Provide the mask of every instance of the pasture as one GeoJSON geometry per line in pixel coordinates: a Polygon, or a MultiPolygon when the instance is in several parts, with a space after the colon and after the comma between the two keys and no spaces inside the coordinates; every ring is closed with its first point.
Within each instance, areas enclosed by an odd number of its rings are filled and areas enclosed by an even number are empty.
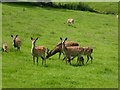
{"type": "MultiPolygon", "coordinates": [[[[5,88],[117,88],[118,86],[118,21],[115,15],[98,14],[94,13],[74,10],[61,9],[49,8],[44,8],[36,6],[25,4],[2,3],[2,42],[7,42],[9,46],[9,53],[2,52],[2,87],[5,88]],[[92,55],[93,57],[93,65],[89,61],[87,65],[81,66],[76,65],[76,58],[72,61],[72,65],[67,64],[64,62],[62,62],[63,54],[60,60],[58,58],[58,53],[48,59],[47,60],[46,65],[42,65],[42,61],[40,57],[38,66],[33,64],[31,52],[31,37],[35,38],[39,37],[38,41],[36,42],[36,46],[43,45],[51,50],[52,50],[59,41],[60,43],[60,37],[67,37],[69,41],[73,41],[77,42],[82,46],[88,46],[95,47],[92,55]],[[14,51],[12,44],[11,34],[17,35],[21,38],[22,42],[21,51],[14,51]],[[68,26],[65,21],[69,18],[74,18],[75,22],[73,26],[68,26]]],[[[88,59],[84,56],[85,61],[88,59]]]]}

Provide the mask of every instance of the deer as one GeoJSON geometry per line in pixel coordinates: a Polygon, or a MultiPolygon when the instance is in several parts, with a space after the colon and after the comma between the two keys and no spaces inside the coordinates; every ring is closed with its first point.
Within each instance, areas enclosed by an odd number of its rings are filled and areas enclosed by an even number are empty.
{"type": "Polygon", "coordinates": [[[46,65],[46,61],[45,54],[47,52],[47,48],[46,48],[43,46],[37,46],[35,45],[37,40],[38,40],[38,37],[35,39],[31,37],[32,45],[31,51],[33,59],[33,63],[35,64],[35,59],[36,57],[37,64],[38,66],[38,58],[41,57],[42,61],[42,66],[44,61],[46,65]]]}
{"type": "Polygon", "coordinates": [[[2,46],[2,51],[4,52],[8,52],[8,44],[7,43],[3,43],[2,46]]]}
{"type": "Polygon", "coordinates": [[[21,40],[18,36],[18,35],[13,36],[12,34],[11,36],[13,39],[13,43],[14,49],[17,48],[17,50],[20,50],[21,44],[21,40]]]}
{"type": "Polygon", "coordinates": [[[89,60],[90,57],[91,59],[91,64],[93,59],[93,58],[91,54],[93,53],[93,48],[91,47],[81,47],[84,49],[83,54],[84,55],[88,56],[87,57],[86,65],[89,60]]]}
{"type": "Polygon", "coordinates": [[[63,53],[65,54],[66,64],[67,62],[68,61],[71,65],[71,60],[74,59],[75,57],[79,57],[77,58],[77,62],[80,61],[81,61],[84,66],[84,59],[81,59],[84,49],[79,46],[75,46],[67,47],[66,48],[65,43],[67,39],[66,37],[64,40],[60,37],[60,41],[61,39],[63,53]],[[71,58],[72,56],[72,59],[71,58]]]}
{"type": "MultiPolygon", "coordinates": [[[[59,57],[58,57],[60,60],[61,54],[62,52],[63,54],[62,49],[62,45],[61,47],[62,43],[60,42],[50,51],[48,50],[46,58],[48,58],[56,54],[57,53],[59,53],[59,57]]],[[[66,47],[71,46],[78,46],[80,45],[76,42],[70,41],[66,41],[65,44],[66,47]]],[[[63,61],[65,58],[64,56],[63,61]]]]}
{"type": "Polygon", "coordinates": [[[74,24],[74,19],[70,18],[67,20],[67,24],[70,25],[74,24]]]}

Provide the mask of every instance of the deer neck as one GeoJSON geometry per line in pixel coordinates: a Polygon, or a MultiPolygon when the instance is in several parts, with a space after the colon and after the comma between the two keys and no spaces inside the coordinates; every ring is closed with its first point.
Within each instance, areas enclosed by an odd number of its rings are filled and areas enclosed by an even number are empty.
{"type": "Polygon", "coordinates": [[[59,48],[57,48],[53,49],[50,53],[51,53],[51,56],[59,52],[60,52],[59,48]]]}
{"type": "Polygon", "coordinates": [[[65,43],[62,43],[62,50],[65,52],[67,52],[67,47],[66,49],[65,43]]]}
{"type": "Polygon", "coordinates": [[[35,43],[32,43],[31,53],[33,54],[35,49],[35,43]]]}

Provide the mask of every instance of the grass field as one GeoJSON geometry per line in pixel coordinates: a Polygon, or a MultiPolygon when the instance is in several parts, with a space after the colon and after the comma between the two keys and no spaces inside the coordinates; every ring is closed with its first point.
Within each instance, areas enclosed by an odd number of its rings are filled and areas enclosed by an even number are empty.
{"type": "Polygon", "coordinates": [[[118,14],[118,2],[81,2],[83,3],[79,2],[54,2],[54,5],[59,6],[61,5],[65,7],[63,8],[66,8],[73,9],[73,10],[77,8],[77,5],[79,5],[79,9],[77,10],[82,9],[80,10],[84,10],[87,11],[85,10],[91,11],[89,10],[95,11],[99,13],[108,14],[118,14]]]}
{"type": "Polygon", "coordinates": [[[118,14],[118,3],[116,2],[94,2],[96,3],[87,2],[86,4],[91,8],[94,10],[95,10],[101,13],[115,14],[118,14]]]}
{"type": "MultiPolygon", "coordinates": [[[[99,14],[88,12],[69,10],[65,9],[43,8],[35,6],[25,4],[21,5],[15,4],[2,4],[2,42],[7,42],[9,46],[9,53],[2,53],[2,87],[5,88],[117,88],[118,86],[118,25],[117,20],[115,15],[111,15],[99,14]],[[41,58],[39,58],[39,65],[33,65],[31,53],[31,42],[30,37],[35,37],[33,38],[40,37],[36,44],[37,45],[43,45],[50,49],[50,50],[54,48],[56,44],[60,41],[59,37],[68,37],[68,41],[73,41],[77,42],[82,46],[88,46],[95,47],[93,54],[94,61],[92,65],[90,62],[86,65],[82,66],[76,66],[76,59],[72,60],[72,65],[66,64],[62,61],[63,55],[59,61],[57,54],[47,59],[47,66],[42,66],[41,62],[41,58]],[[12,44],[12,39],[10,36],[11,34],[16,35],[17,33],[22,40],[22,46],[20,52],[14,51],[12,44]],[[75,19],[75,24],[72,26],[68,26],[66,23],[67,18],[71,17],[75,19]]],[[[86,62],[86,56],[84,56],[86,62]]]]}

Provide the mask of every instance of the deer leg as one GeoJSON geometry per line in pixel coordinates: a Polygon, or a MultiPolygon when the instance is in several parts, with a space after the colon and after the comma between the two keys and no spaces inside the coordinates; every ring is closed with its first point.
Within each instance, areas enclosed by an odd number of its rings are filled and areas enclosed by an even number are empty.
{"type": "Polygon", "coordinates": [[[82,56],[81,59],[82,65],[84,65],[84,58],[82,56]]]}
{"type": "Polygon", "coordinates": [[[67,65],[68,61],[68,58],[67,57],[65,59],[67,65]]]}
{"type": "Polygon", "coordinates": [[[59,54],[59,58],[60,60],[61,53],[60,51],[59,54]]]}
{"type": "Polygon", "coordinates": [[[77,63],[81,65],[81,57],[83,56],[79,55],[77,59],[77,63]]]}
{"type": "Polygon", "coordinates": [[[66,58],[64,55],[63,62],[66,58]]]}
{"type": "Polygon", "coordinates": [[[87,58],[86,65],[89,60],[89,56],[87,54],[87,58]]]}
{"type": "Polygon", "coordinates": [[[66,65],[68,60],[68,59],[69,58],[65,57],[66,65]]]}
{"type": "Polygon", "coordinates": [[[66,55],[62,52],[64,57],[63,60],[63,62],[66,58],[66,55]]]}
{"type": "Polygon", "coordinates": [[[17,47],[17,50],[20,50],[20,47],[17,47]]]}
{"type": "Polygon", "coordinates": [[[43,64],[44,58],[41,56],[42,60],[42,66],[43,64]]]}
{"type": "Polygon", "coordinates": [[[38,64],[38,56],[36,60],[37,60],[37,66],[38,64]]]}
{"type": "Polygon", "coordinates": [[[64,55],[63,62],[66,58],[67,60],[67,56],[63,54],[64,55]]]}
{"type": "Polygon", "coordinates": [[[40,57],[42,58],[42,64],[42,66],[44,61],[46,66],[46,60],[45,55],[40,57]]]}
{"type": "Polygon", "coordinates": [[[69,57],[68,61],[70,64],[71,66],[71,59],[69,57]]]}
{"type": "Polygon", "coordinates": [[[80,58],[81,65],[84,65],[84,59],[82,55],[81,54],[79,58],[80,58]]]}
{"type": "Polygon", "coordinates": [[[78,56],[77,60],[77,64],[81,63],[79,62],[80,58],[78,56]]]}
{"type": "Polygon", "coordinates": [[[35,64],[35,57],[33,55],[33,64],[35,64]]]}
{"type": "MultiPolygon", "coordinates": [[[[81,55],[79,55],[77,59],[77,63],[78,65],[81,64],[80,59],[81,55]]],[[[73,59],[75,58],[74,56],[73,59]]]]}
{"type": "Polygon", "coordinates": [[[92,62],[93,58],[90,54],[91,62],[92,63],[93,62],[93,60],[92,62]]]}

